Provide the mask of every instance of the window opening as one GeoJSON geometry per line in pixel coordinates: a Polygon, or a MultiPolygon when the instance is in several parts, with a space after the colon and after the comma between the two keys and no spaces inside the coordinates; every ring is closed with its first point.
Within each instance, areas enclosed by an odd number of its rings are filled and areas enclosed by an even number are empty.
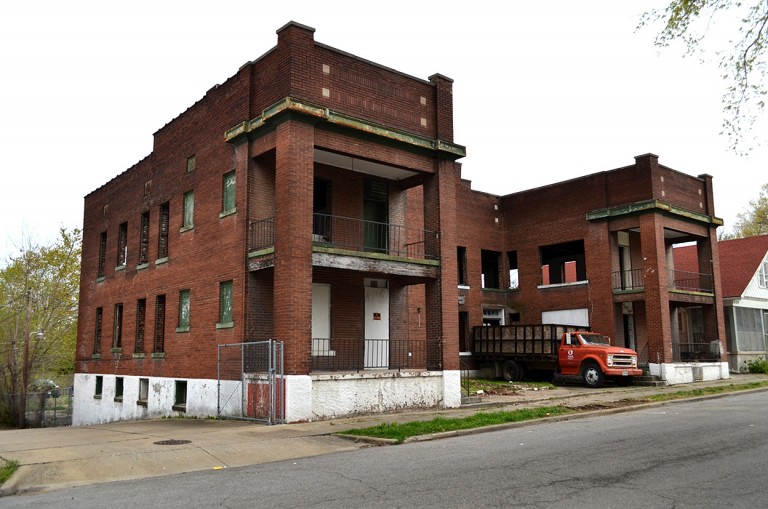
{"type": "Polygon", "coordinates": [[[222,213],[224,214],[234,212],[236,208],[236,174],[234,170],[223,175],[222,190],[222,213]]]}
{"type": "Polygon", "coordinates": [[[122,377],[115,377],[115,392],[114,401],[118,402],[122,402],[123,398],[124,378],[122,377]]]}
{"type": "Polygon", "coordinates": [[[174,401],[173,410],[180,411],[186,411],[187,395],[187,381],[175,380],[175,396],[174,401]]]}
{"type": "Polygon", "coordinates": [[[509,289],[515,289],[519,288],[519,275],[518,268],[517,251],[509,251],[507,255],[509,267],[509,289]]]}
{"type": "Polygon", "coordinates": [[[481,250],[481,266],[482,270],[481,279],[482,288],[499,289],[500,287],[500,257],[501,253],[495,251],[481,250]]]}
{"type": "Polygon", "coordinates": [[[188,229],[194,227],[194,191],[189,191],[183,194],[183,229],[188,229]]]}
{"type": "Polygon", "coordinates": [[[157,353],[164,352],[165,315],[166,303],[166,299],[165,295],[158,295],[156,298],[155,315],[154,338],[154,346],[153,351],[157,353]]]}
{"type": "Polygon", "coordinates": [[[106,258],[107,238],[107,231],[100,233],[99,253],[97,277],[101,278],[105,276],[105,262],[106,258]]]}
{"type": "Polygon", "coordinates": [[[125,266],[127,262],[127,252],[128,248],[127,244],[128,228],[127,222],[124,222],[119,225],[118,235],[117,258],[117,266],[120,267],[125,266]]]}
{"type": "Polygon", "coordinates": [[[233,282],[232,280],[220,283],[220,309],[219,326],[233,326],[233,282]]]}
{"type": "Polygon", "coordinates": [[[141,406],[147,406],[148,397],[149,389],[149,378],[139,378],[139,388],[137,404],[141,406]]]}
{"type": "Polygon", "coordinates": [[[145,211],[141,216],[140,246],[139,247],[139,265],[148,263],[149,257],[149,211],[145,211]]]}
{"type": "Polygon", "coordinates": [[[188,330],[190,325],[190,290],[182,290],[179,294],[179,308],[178,331],[182,332],[188,330]]]}
{"type": "Polygon", "coordinates": [[[468,285],[467,270],[467,248],[463,246],[457,246],[457,257],[458,279],[458,284],[464,286],[468,285]]]}
{"type": "Polygon", "coordinates": [[[100,355],[101,353],[102,326],[103,320],[103,308],[100,307],[96,309],[95,334],[94,341],[93,355],[100,355]]]}
{"type": "Polygon", "coordinates": [[[135,353],[142,353],[144,350],[145,330],[146,312],[146,299],[139,299],[137,302],[135,344],[135,353]]]}
{"type": "Polygon", "coordinates": [[[101,399],[102,395],[103,387],[103,376],[98,374],[95,378],[95,387],[94,398],[97,399],[101,399]]]}
{"type": "Polygon", "coordinates": [[[123,304],[122,303],[118,304],[115,304],[114,311],[113,336],[113,342],[112,347],[115,349],[120,349],[122,346],[122,331],[123,309],[123,304]]]}
{"type": "Polygon", "coordinates": [[[189,173],[194,171],[196,167],[196,157],[193,153],[193,155],[188,156],[186,160],[186,172],[189,173]]]}
{"type": "Polygon", "coordinates": [[[170,209],[169,202],[165,202],[160,207],[159,227],[158,246],[158,259],[163,259],[168,257],[168,247],[169,225],[169,217],[170,209]]]}
{"type": "Polygon", "coordinates": [[[586,281],[586,272],[584,246],[583,240],[580,240],[548,246],[544,246],[540,247],[541,260],[542,264],[542,285],[572,283],[580,281],[586,281]]]}
{"type": "Polygon", "coordinates": [[[364,250],[370,252],[387,252],[388,240],[388,187],[386,182],[370,179],[364,179],[364,185],[363,216],[364,222],[364,250]]]}

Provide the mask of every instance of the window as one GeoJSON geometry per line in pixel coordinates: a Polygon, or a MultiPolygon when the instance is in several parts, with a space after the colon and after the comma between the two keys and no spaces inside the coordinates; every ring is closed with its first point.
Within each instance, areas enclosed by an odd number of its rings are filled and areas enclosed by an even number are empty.
{"type": "Polygon", "coordinates": [[[194,171],[196,167],[196,158],[194,154],[187,157],[186,164],[186,173],[190,173],[194,171]]]}
{"type": "Polygon", "coordinates": [[[466,247],[462,246],[457,246],[457,257],[458,279],[458,285],[464,286],[468,285],[467,271],[466,262],[467,264],[466,253],[467,255],[466,247]]]}
{"type": "Polygon", "coordinates": [[[182,290],[179,294],[179,314],[177,332],[184,332],[189,330],[190,324],[190,290],[182,290]]]}
{"type": "Polygon", "coordinates": [[[509,268],[509,289],[515,289],[519,288],[519,278],[517,256],[517,251],[511,251],[507,253],[509,268]]]}
{"type": "Polygon", "coordinates": [[[137,405],[146,407],[147,406],[149,390],[149,378],[139,378],[139,390],[138,395],[137,405]]]}
{"type": "Polygon", "coordinates": [[[94,342],[93,355],[100,355],[101,351],[102,326],[103,320],[103,309],[104,308],[100,307],[96,309],[95,331],[94,342]]]}
{"type": "Polygon", "coordinates": [[[123,304],[122,303],[118,304],[115,304],[114,311],[113,334],[113,341],[112,346],[113,350],[118,350],[122,348],[122,330],[123,308],[123,304]]]}
{"type": "Polygon", "coordinates": [[[115,377],[115,392],[114,401],[119,402],[123,402],[124,379],[123,377],[115,377]]]}
{"type": "Polygon", "coordinates": [[[139,265],[147,264],[149,260],[149,211],[142,213],[141,218],[140,244],[139,249],[139,265]]]}
{"type": "Polygon", "coordinates": [[[223,175],[222,190],[222,215],[230,214],[236,211],[236,174],[234,170],[223,175]]]}
{"type": "Polygon", "coordinates": [[[488,308],[483,308],[483,326],[499,326],[504,325],[504,309],[488,308]]]}
{"type": "Polygon", "coordinates": [[[547,285],[573,283],[587,280],[586,271],[584,245],[583,239],[549,246],[542,246],[540,249],[542,268],[542,284],[547,285]]]}
{"type": "Polygon", "coordinates": [[[107,231],[100,233],[99,254],[97,275],[97,278],[103,278],[105,275],[105,262],[106,258],[107,238],[107,231]]]}
{"type": "Polygon", "coordinates": [[[178,380],[175,383],[175,396],[174,401],[173,410],[182,411],[186,411],[187,393],[187,382],[178,380]]]}
{"type": "Polygon", "coordinates": [[[758,274],[758,283],[760,288],[768,288],[768,260],[764,260],[759,269],[758,274]]]}
{"type": "Polygon", "coordinates": [[[231,327],[234,325],[233,320],[233,281],[228,281],[220,283],[220,293],[219,297],[220,311],[219,322],[216,326],[220,328],[231,327]]]}
{"type": "Polygon", "coordinates": [[[158,246],[158,260],[165,260],[168,256],[168,251],[169,221],[170,207],[169,202],[165,202],[160,207],[158,246]]]}
{"type": "Polygon", "coordinates": [[[124,222],[119,225],[118,235],[117,254],[117,266],[122,267],[126,265],[127,259],[127,245],[128,227],[127,222],[124,222]]]}
{"type": "Polygon", "coordinates": [[[187,191],[183,196],[183,219],[182,230],[190,229],[194,227],[194,191],[187,191]]]}
{"type": "Polygon", "coordinates": [[[135,353],[142,353],[144,350],[145,328],[146,312],[146,299],[139,299],[137,302],[136,318],[135,353]]]}
{"type": "Polygon", "coordinates": [[[165,295],[158,295],[156,298],[155,313],[154,340],[154,346],[153,351],[157,353],[164,353],[165,314],[166,304],[166,299],[165,295]]]}
{"type": "Polygon", "coordinates": [[[500,259],[501,253],[494,251],[481,250],[481,261],[482,271],[481,278],[482,288],[487,289],[500,289],[500,259]]]}
{"type": "Polygon", "coordinates": [[[98,374],[95,378],[95,387],[94,398],[97,399],[101,399],[103,390],[103,376],[99,375],[98,374]]]}

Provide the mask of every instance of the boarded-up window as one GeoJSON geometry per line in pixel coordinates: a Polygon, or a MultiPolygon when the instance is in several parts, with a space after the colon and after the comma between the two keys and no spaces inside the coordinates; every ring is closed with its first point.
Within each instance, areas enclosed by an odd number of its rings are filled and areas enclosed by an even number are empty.
{"type": "Polygon", "coordinates": [[[165,295],[158,295],[156,298],[155,315],[154,338],[154,346],[153,351],[159,353],[164,352],[165,317],[166,303],[166,299],[165,295]]]}
{"type": "Polygon", "coordinates": [[[102,326],[103,320],[103,308],[100,307],[96,309],[95,331],[93,351],[93,355],[99,355],[101,352],[102,326]]]}
{"type": "Polygon", "coordinates": [[[189,191],[184,194],[183,199],[183,228],[192,228],[194,225],[194,191],[189,191]]]}
{"type": "Polygon", "coordinates": [[[160,207],[159,227],[158,248],[158,259],[162,259],[168,257],[168,249],[169,245],[168,241],[169,233],[169,219],[170,207],[168,202],[164,202],[160,207]]]}
{"type": "Polygon", "coordinates": [[[146,312],[146,299],[137,299],[136,324],[135,349],[135,353],[142,353],[144,350],[145,330],[146,312]]]}
{"type": "Polygon", "coordinates": [[[188,329],[190,325],[190,290],[182,290],[179,294],[179,311],[178,328],[183,329],[188,329]]]}
{"type": "Polygon", "coordinates": [[[114,310],[113,329],[113,339],[112,348],[122,348],[122,330],[123,308],[123,304],[121,303],[119,304],[115,304],[114,310]]]}
{"type": "Polygon", "coordinates": [[[105,262],[106,258],[107,238],[107,231],[100,233],[99,255],[98,264],[97,277],[100,278],[105,276],[105,262]]]}
{"type": "Polygon", "coordinates": [[[127,262],[127,252],[128,248],[127,244],[128,228],[127,222],[119,224],[118,234],[117,257],[117,266],[125,266],[127,262]]]}
{"type": "Polygon", "coordinates": [[[220,316],[219,320],[220,324],[231,324],[233,321],[233,281],[227,281],[220,283],[220,316]]]}
{"type": "Polygon", "coordinates": [[[140,244],[139,249],[139,264],[144,264],[148,263],[149,257],[149,211],[142,213],[141,218],[140,244]]]}
{"type": "Polygon", "coordinates": [[[236,207],[236,177],[235,171],[227,172],[223,177],[222,188],[222,212],[225,213],[233,212],[236,207]]]}

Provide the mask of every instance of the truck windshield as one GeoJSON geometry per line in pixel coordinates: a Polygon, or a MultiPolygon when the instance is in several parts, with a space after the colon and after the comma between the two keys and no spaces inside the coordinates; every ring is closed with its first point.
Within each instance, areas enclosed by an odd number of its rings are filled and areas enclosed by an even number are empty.
{"type": "Polygon", "coordinates": [[[610,341],[608,337],[604,336],[601,334],[593,334],[579,334],[584,344],[590,345],[610,345],[610,341]]]}

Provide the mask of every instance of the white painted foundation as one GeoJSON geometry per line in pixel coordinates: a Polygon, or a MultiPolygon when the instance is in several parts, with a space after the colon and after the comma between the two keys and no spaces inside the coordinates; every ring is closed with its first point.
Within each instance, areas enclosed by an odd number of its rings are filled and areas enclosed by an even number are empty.
{"type": "Polygon", "coordinates": [[[649,364],[650,374],[658,377],[668,385],[672,385],[704,381],[726,379],[730,379],[729,366],[727,362],[708,362],[704,363],[675,363],[649,364]]]}
{"type": "MultiPolygon", "coordinates": [[[[385,412],[414,408],[452,408],[461,406],[460,370],[455,371],[411,372],[370,371],[357,373],[285,376],[285,422],[321,420],[353,415],[385,412]]],[[[148,377],[149,384],[146,405],[137,403],[139,396],[140,376],[123,376],[123,401],[115,401],[116,375],[76,374],[74,384],[75,398],[73,412],[73,425],[83,425],[169,416],[210,417],[217,415],[217,380],[205,379],[179,379],[148,377]],[[187,401],[185,410],[174,410],[176,380],[187,381],[187,401]],[[102,391],[99,398],[95,394],[97,376],[102,376],[102,391]]],[[[244,397],[240,383],[236,381],[222,381],[223,416],[241,416],[244,397]]]]}

